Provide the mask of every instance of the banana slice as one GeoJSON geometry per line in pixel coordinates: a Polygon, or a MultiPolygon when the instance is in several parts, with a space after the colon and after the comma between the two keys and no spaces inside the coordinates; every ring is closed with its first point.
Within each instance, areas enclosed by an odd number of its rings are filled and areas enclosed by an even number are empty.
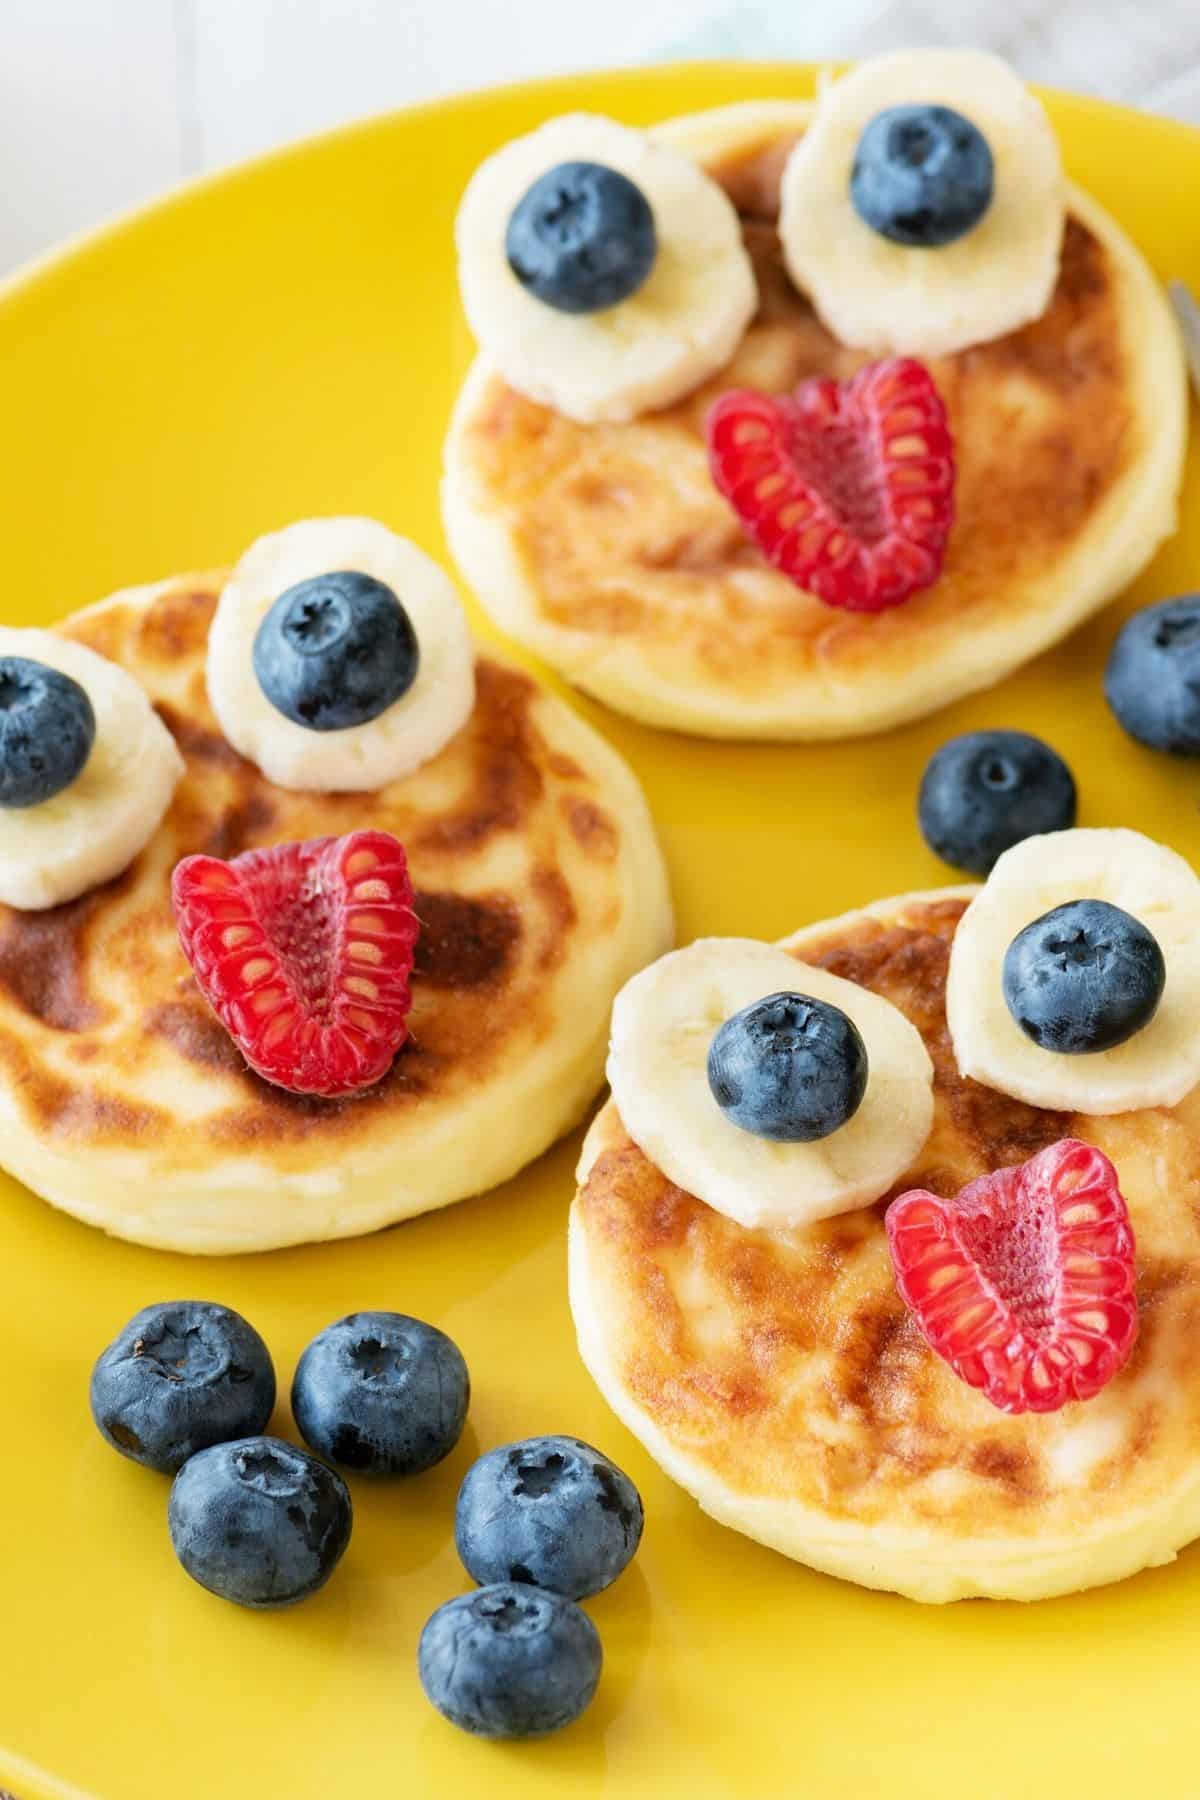
{"type": "Polygon", "coordinates": [[[461,292],[469,322],[482,348],[513,388],[579,422],[624,421],[677,399],[705,381],[730,359],[757,306],[757,286],[734,207],[722,190],[688,155],[602,116],[575,114],[553,119],[528,136],[512,141],[479,167],[464,194],[456,224],[461,292]],[[534,182],[561,163],[596,162],[629,178],[643,194],[653,213],[657,250],[649,275],[635,293],[602,311],[579,314],[560,311],[529,293],[507,262],[506,233],[512,213],[534,182]]]}
{"type": "Polygon", "coordinates": [[[867,60],[823,91],[811,123],[790,157],[782,182],[780,228],[785,261],[795,283],[808,294],[826,327],[844,344],[876,352],[927,357],[946,355],[1011,332],[1044,312],[1055,286],[1065,215],[1065,186],[1057,140],[1043,108],[1004,61],[983,51],[946,49],[899,51],[867,60]],[[907,104],[946,105],[967,117],[986,138],[993,160],[994,186],[991,204],[977,224],[958,240],[936,248],[912,247],[886,239],[860,219],[850,197],[851,174],[861,133],[880,112],[907,104]]]}
{"type": "Polygon", "coordinates": [[[207,663],[208,700],[229,743],[281,788],[333,792],[375,790],[408,774],[437,754],[465,723],[474,706],[474,648],[464,609],[448,576],[416,546],[369,518],[308,519],[257,540],[244,554],[224,588],[210,628],[207,663]],[[415,679],[398,700],[368,722],[334,730],[311,729],[284,715],[266,696],[255,673],[254,650],[259,627],[279,596],[303,580],[340,571],[361,573],[390,588],[406,612],[415,634],[418,660],[415,679]]]}
{"type": "Polygon", "coordinates": [[[853,983],[804,964],[775,946],[753,940],[709,938],[667,955],[628,982],[614,1003],[607,1074],[621,1119],[637,1145],[674,1183],[745,1227],[796,1227],[875,1201],[912,1165],[928,1136],[933,1118],[932,1065],[918,1031],[889,1001],[853,983]],[[757,999],[787,990],[830,1003],[845,1012],[862,1033],[869,1059],[866,1095],[851,1119],[832,1135],[815,1142],[777,1142],[752,1135],[729,1121],[713,1097],[707,1079],[707,1057],[713,1034],[725,1020],[757,999]]]}
{"type": "Polygon", "coordinates": [[[1077,829],[1028,838],[1003,854],[961,920],[952,947],[947,986],[948,1022],[960,1073],[1009,1096],[1045,1109],[1099,1115],[1177,1105],[1200,1079],[1200,882],[1187,861],[1168,848],[1130,829],[1077,829]],[[1009,945],[1022,929],[1058,905],[1083,897],[1106,901],[1139,919],[1154,935],[1163,953],[1167,973],[1162,999],[1151,1021],[1132,1038],[1112,1049],[1088,1055],[1058,1054],[1036,1046],[1011,1017],[1002,992],[1002,967],[1009,945]]]}
{"type": "Polygon", "coordinates": [[[96,727],[92,749],[79,775],[69,786],[37,805],[14,810],[0,808],[0,902],[21,910],[41,910],[73,899],[119,874],[141,851],[160,825],[185,766],[179,751],[141,686],[124,670],[85,646],[43,630],[0,627],[0,656],[24,657],[56,669],[77,681],[91,701],[96,727]]]}

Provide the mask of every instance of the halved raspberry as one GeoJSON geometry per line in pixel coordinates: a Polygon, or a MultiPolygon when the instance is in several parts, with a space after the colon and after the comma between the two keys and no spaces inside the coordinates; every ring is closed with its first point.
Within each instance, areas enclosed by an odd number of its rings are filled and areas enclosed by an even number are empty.
{"type": "Polygon", "coordinates": [[[411,1003],[409,980],[419,930],[403,846],[386,832],[369,830],[248,852],[228,862],[200,854],[183,859],[174,869],[172,893],[181,944],[203,993],[253,1069],[270,1082],[293,1092],[335,1097],[371,1085],[386,1073],[407,1035],[406,1017],[411,1003]]]}
{"type": "Polygon", "coordinates": [[[968,1184],[952,1202],[918,1190],[901,1195],[887,1209],[886,1226],[898,1288],[928,1343],[961,1377],[1006,1413],[1054,1411],[1067,1401],[1090,1399],[1125,1365],[1138,1333],[1133,1233],[1114,1167],[1100,1151],[1080,1141],[1066,1138],[1019,1166],[999,1170],[968,1184]]]}
{"type": "Polygon", "coordinates": [[[730,391],[716,401],[706,423],[712,478],[766,558],[795,583],[831,606],[869,613],[899,604],[938,579],[954,514],[954,453],[944,405],[928,370],[914,359],[892,359],[864,366],[848,383],[818,377],[801,383],[792,394],[776,396],[753,390],[730,391]]]}

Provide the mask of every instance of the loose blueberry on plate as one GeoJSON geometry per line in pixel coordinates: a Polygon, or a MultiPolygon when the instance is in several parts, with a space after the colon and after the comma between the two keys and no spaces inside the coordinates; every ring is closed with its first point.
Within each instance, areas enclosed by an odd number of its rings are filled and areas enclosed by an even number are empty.
{"type": "Polygon", "coordinates": [[[555,1732],[580,1717],[594,1695],[602,1668],[602,1647],[594,1624],[577,1605],[552,1593],[513,1583],[498,1583],[451,1600],[432,1614],[421,1635],[418,1654],[419,1677],[427,1697],[443,1716],[463,1730],[487,1738],[532,1738],[555,1732]]]}
{"type": "Polygon", "coordinates": [[[299,582],[280,595],[262,620],[253,643],[254,670],[263,693],[277,711],[298,725],[314,731],[335,731],[363,725],[384,713],[412,687],[419,666],[419,648],[409,615],[392,589],[367,574],[351,571],[337,571],[299,582]]]}
{"type": "Polygon", "coordinates": [[[514,209],[506,233],[506,256],[515,276],[535,297],[559,311],[581,315],[613,307],[639,290],[649,275],[657,253],[655,222],[649,202],[635,183],[617,170],[596,162],[577,161],[558,164],[537,180],[514,209]]]}
{"type": "Polygon", "coordinates": [[[826,1138],[852,1118],[866,1094],[868,1071],[867,1048],[854,1022],[836,1006],[797,993],[779,992],[753,1003],[724,1022],[713,1036],[708,1055],[707,1074],[711,1094],[731,1122],[752,1135],[783,1142],[808,1142],[826,1138]]]}
{"type": "Polygon", "coordinates": [[[1200,593],[1162,601],[1139,612],[1126,622],[1112,647],[1105,674],[1105,698],[1118,721],[1130,736],[1151,748],[1180,755],[1200,755],[1200,593]]]}
{"type": "Polygon", "coordinates": [[[276,1395],[276,1376],[268,1349],[255,1329],[235,1311],[213,1303],[182,1301],[148,1306],[135,1315],[99,1357],[91,1375],[90,1402],[94,1420],[105,1439],[122,1455],[164,1473],[175,1473],[193,1454],[209,1446],[263,1431],[273,1409],[276,1395]]]}
{"type": "Polygon", "coordinates": [[[887,109],[871,119],[859,140],[852,169],[850,191],[855,210],[870,228],[892,242],[912,247],[931,248],[946,246],[976,227],[992,203],[994,183],[993,157],[986,138],[970,120],[946,106],[910,105],[887,109]]]}
{"type": "Polygon", "coordinates": [[[410,1475],[427,1469],[446,1457],[462,1435],[471,1389],[466,1363],[454,1342],[438,1329],[408,1316],[389,1312],[360,1312],[345,1317],[321,1332],[302,1354],[292,1386],[292,1408],[300,1433],[314,1450],[345,1467],[366,1475],[410,1475]]]}
{"type": "Polygon", "coordinates": [[[1111,903],[1082,898],[1057,907],[1031,923],[1015,937],[1004,958],[1002,981],[1004,1000],[1015,1022],[1039,1047],[1061,1054],[1090,1054],[1112,1049],[1141,1031],[1154,1016],[1164,989],[1166,972],[1162,950],[1151,932],[1137,919],[1111,903]]]}
{"type": "Polygon", "coordinates": [[[1077,789],[1068,765],[1056,751],[1036,736],[1015,730],[996,730],[968,732],[941,745],[928,762],[919,789],[918,822],[923,836],[933,852],[952,865],[979,875],[988,875],[1002,853],[1027,837],[1070,828],[1076,823],[1077,789]]]}
{"type": "Polygon", "coordinates": [[[313,1594],[328,1581],[347,1547],[353,1522],[350,1498],[342,1478],[308,1452],[273,1437],[255,1436],[209,1447],[191,1458],[176,1476],[169,1499],[168,1522],[173,1549],[188,1575],[219,1597],[250,1608],[267,1609],[291,1605],[313,1594]]]}
{"type": "Polygon", "coordinates": [[[579,1599],[606,1589],[623,1571],[639,1547],[644,1521],[641,1498],[631,1479],[605,1456],[582,1441],[564,1436],[545,1436],[503,1446],[486,1453],[469,1470],[459,1491],[455,1521],[455,1542],[464,1567],[481,1584],[509,1581],[551,1590],[569,1599],[579,1599]]]}
{"type": "Polygon", "coordinates": [[[42,804],[70,786],[84,770],[95,739],[96,723],[91,701],[83,687],[67,674],[24,656],[0,657],[0,808],[26,808],[42,804]]]}

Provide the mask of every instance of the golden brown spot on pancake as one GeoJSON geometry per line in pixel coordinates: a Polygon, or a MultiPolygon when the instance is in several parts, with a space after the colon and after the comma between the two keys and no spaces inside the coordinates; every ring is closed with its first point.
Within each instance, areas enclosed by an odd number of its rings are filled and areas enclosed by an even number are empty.
{"type": "Polygon", "coordinates": [[[778,216],[783,172],[792,151],[801,134],[797,132],[768,138],[758,143],[743,146],[734,154],[710,169],[711,176],[724,189],[743,219],[761,220],[773,225],[778,216]]]}
{"type": "Polygon", "coordinates": [[[423,826],[412,848],[443,852],[477,850],[488,837],[498,832],[516,830],[542,793],[542,778],[533,749],[533,727],[528,714],[538,691],[532,679],[522,672],[482,660],[477,665],[477,708],[468,730],[487,750],[479,759],[477,786],[469,804],[423,826]]]}
{"type": "Polygon", "coordinates": [[[247,1073],[245,1060],[231,1037],[204,1000],[197,995],[197,999],[164,1002],[153,1008],[147,1016],[147,1030],[166,1039],[183,1058],[201,1067],[238,1075],[247,1073]]]}
{"type": "Polygon", "coordinates": [[[996,1484],[1010,1501],[1028,1501],[1036,1498],[1043,1490],[1036,1458],[1018,1442],[996,1439],[985,1439],[972,1448],[968,1461],[973,1472],[996,1484]]]}
{"type": "Polygon", "coordinates": [[[594,801],[563,796],[559,804],[575,838],[586,854],[604,862],[614,861],[619,851],[619,837],[615,824],[609,815],[594,801]]]}
{"type": "Polygon", "coordinates": [[[210,590],[182,590],[169,592],[142,616],[137,639],[137,655],[168,664],[206,652],[209,627],[218,596],[210,590]]]}
{"type": "Polygon", "coordinates": [[[553,751],[546,757],[547,767],[552,774],[561,779],[568,780],[582,779],[584,772],[575,760],[564,753],[553,751]]]}
{"type": "Polygon", "coordinates": [[[550,929],[539,950],[538,963],[540,968],[549,969],[561,961],[565,950],[565,940],[577,923],[578,916],[570,888],[558,867],[540,866],[532,871],[531,883],[550,922],[550,929]]]}
{"type": "Polygon", "coordinates": [[[513,903],[501,895],[491,900],[420,891],[414,896],[414,909],[421,926],[415,952],[413,976],[426,985],[443,988],[471,988],[502,981],[521,935],[521,922],[513,903]]]}
{"type": "Polygon", "coordinates": [[[253,767],[238,754],[218,730],[208,728],[161,701],[155,708],[175,740],[180,751],[186,758],[233,771],[252,771],[253,767]]]}
{"type": "Polygon", "coordinates": [[[278,809],[268,792],[253,791],[245,799],[230,806],[215,822],[202,846],[203,853],[224,860],[229,860],[261,844],[276,822],[278,809]]]}
{"type": "Polygon", "coordinates": [[[124,876],[72,902],[33,913],[0,907],[0,986],[28,1015],[57,1030],[79,1033],[100,1022],[105,1012],[87,988],[86,975],[90,932],[109,898],[120,891],[124,876]]]}

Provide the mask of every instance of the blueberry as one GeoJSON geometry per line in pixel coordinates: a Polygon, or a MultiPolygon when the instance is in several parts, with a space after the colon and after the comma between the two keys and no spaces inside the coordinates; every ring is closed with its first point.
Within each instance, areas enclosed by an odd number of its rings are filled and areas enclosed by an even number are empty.
{"type": "Polygon", "coordinates": [[[1105,696],[1112,711],[1129,736],[1152,748],[1181,755],[1200,756],[1200,593],[1162,601],[1137,613],[1124,625],[1113,646],[1105,673],[1105,696]]]}
{"type": "Polygon", "coordinates": [[[1015,937],[1004,957],[1002,980],[1005,1002],[1014,1020],[1032,1041],[1046,1050],[1064,1054],[1087,1054],[1108,1050],[1128,1040],[1147,1025],[1155,1014],[1165,985],[1165,964],[1158,941],[1140,921],[1109,902],[1082,898],[1057,907],[1032,922],[1015,937]]]}
{"type": "Polygon", "coordinates": [[[252,1609],[285,1607],[310,1596],[327,1582],[344,1553],[351,1533],[352,1511],[349,1494],[341,1477],[305,1450],[272,1437],[253,1436],[201,1450],[182,1467],[171,1488],[167,1520],[174,1550],[188,1575],[220,1597],[252,1609]]]}
{"type": "Polygon", "coordinates": [[[134,1316],[97,1360],[91,1376],[90,1402],[94,1420],[105,1439],[124,1456],[165,1473],[175,1473],[197,1450],[263,1430],[272,1412],[276,1394],[275,1370],[265,1343],[245,1318],[220,1305],[192,1300],[148,1306],[134,1316]]]}
{"type": "Polygon", "coordinates": [[[316,731],[336,731],[362,725],[380,716],[407,692],[416,678],[420,653],[411,619],[395,593],[383,583],[363,573],[341,570],[296,583],[278,597],[260,624],[253,643],[253,667],[263,694],[280,713],[298,725],[316,731]]]}
{"type": "Polygon", "coordinates": [[[1071,828],[1076,822],[1077,790],[1069,766],[1055,750],[1034,735],[1012,730],[982,730],[955,737],[934,753],[926,767],[919,790],[918,817],[921,832],[930,848],[946,862],[972,873],[987,876],[1002,853],[1029,836],[1071,828]]]}
{"type": "Polygon", "coordinates": [[[849,187],[856,212],[870,228],[892,242],[911,247],[942,247],[967,234],[982,218],[992,202],[994,182],[993,157],[986,139],[971,121],[947,106],[907,105],[884,110],[869,122],[858,141],[849,187]]]}
{"type": "Polygon", "coordinates": [[[38,805],[70,786],[82,772],[94,743],[96,724],[91,702],[83,687],[62,671],[20,656],[0,656],[0,808],[26,808],[38,805]]]}
{"type": "Polygon", "coordinates": [[[519,202],[508,223],[506,241],[507,261],[519,281],[543,303],[568,314],[586,314],[612,307],[634,294],[648,278],[658,250],[653,212],[643,192],[621,172],[593,162],[567,162],[554,167],[536,181],[519,202]]]}
{"type": "Polygon", "coordinates": [[[463,1431],[471,1389],[466,1363],[454,1342],[438,1329],[401,1313],[363,1312],[347,1316],[322,1331],[305,1350],[296,1369],[291,1398],[296,1424],[309,1446],[341,1465],[367,1475],[410,1475],[431,1467],[451,1452],[463,1431]]]}
{"type": "Polygon", "coordinates": [[[797,993],[780,991],[750,1005],[724,1022],[712,1037],[706,1070],[712,1095],[732,1123],[753,1135],[783,1142],[806,1142],[824,1138],[844,1125],[858,1109],[866,1092],[868,1073],[867,1049],[855,1024],[835,1006],[797,993]]]}
{"type": "Polygon", "coordinates": [[[455,1523],[456,1546],[463,1564],[475,1580],[483,1584],[507,1581],[529,1584],[576,1600],[603,1590],[621,1574],[637,1550],[643,1530],[643,1505],[631,1479],[596,1449],[570,1436],[545,1436],[502,1446],[482,1456],[468,1471],[458,1495],[455,1523]]]}
{"type": "Polygon", "coordinates": [[[528,1738],[546,1735],[572,1723],[587,1708],[599,1682],[603,1650],[594,1624],[577,1605],[555,1594],[512,1583],[498,1583],[448,1601],[433,1614],[422,1631],[418,1653],[418,1671],[426,1695],[439,1712],[459,1728],[485,1738],[528,1738]]]}

